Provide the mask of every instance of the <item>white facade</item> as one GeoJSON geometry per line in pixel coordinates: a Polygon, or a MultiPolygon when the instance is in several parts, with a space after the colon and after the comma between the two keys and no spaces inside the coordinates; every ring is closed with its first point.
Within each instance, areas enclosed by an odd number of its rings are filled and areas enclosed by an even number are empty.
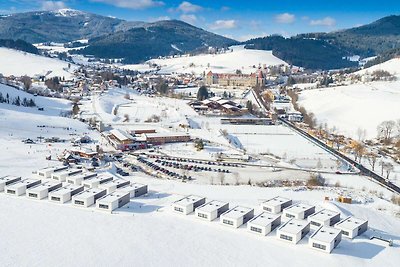
{"type": "Polygon", "coordinates": [[[293,218],[301,220],[305,219],[312,214],[315,213],[315,206],[310,205],[301,203],[297,203],[299,204],[294,204],[289,207],[285,208],[283,211],[283,216],[287,218],[293,218]]]}
{"type": "Polygon", "coordinates": [[[334,227],[342,231],[342,235],[345,237],[352,239],[360,235],[366,231],[367,231],[368,227],[368,222],[367,220],[356,218],[351,216],[337,223],[334,227]]]}
{"type": "Polygon", "coordinates": [[[246,207],[238,206],[235,207],[229,210],[220,216],[220,221],[223,225],[230,226],[236,228],[237,228],[249,221],[254,215],[254,209],[246,207]]]}
{"type": "Polygon", "coordinates": [[[204,204],[195,209],[195,213],[196,217],[204,220],[211,221],[217,218],[229,209],[229,203],[214,200],[212,201],[204,204]]]}
{"type": "Polygon", "coordinates": [[[262,235],[266,235],[272,231],[280,225],[281,221],[281,215],[274,214],[265,212],[263,212],[255,217],[249,221],[248,220],[247,227],[248,231],[262,235]]]}
{"type": "Polygon", "coordinates": [[[72,201],[75,206],[84,207],[88,207],[94,204],[95,204],[96,200],[106,195],[106,189],[92,188],[87,190],[73,196],[72,197],[72,201]]]}
{"type": "Polygon", "coordinates": [[[280,241],[281,240],[295,244],[296,244],[304,237],[309,233],[310,229],[310,223],[303,220],[293,219],[291,219],[285,223],[280,226],[277,231],[277,237],[280,241]]]}
{"type": "Polygon", "coordinates": [[[17,176],[5,176],[0,178],[0,192],[3,192],[5,187],[6,186],[15,183],[19,181],[21,181],[21,177],[17,176]]]}
{"type": "Polygon", "coordinates": [[[71,200],[72,196],[73,196],[83,191],[84,187],[80,185],[74,185],[70,184],[66,186],[55,190],[51,192],[49,192],[49,201],[60,203],[65,203],[71,200]]]}
{"type": "Polygon", "coordinates": [[[38,175],[40,179],[47,179],[51,178],[51,175],[56,172],[64,171],[68,169],[68,166],[59,166],[57,167],[50,167],[44,168],[40,170],[37,171],[37,175],[38,175]]]}
{"type": "Polygon", "coordinates": [[[127,192],[116,192],[109,194],[101,198],[96,201],[96,207],[98,210],[107,211],[111,212],[112,211],[118,208],[120,208],[130,202],[130,194],[127,192]]]}
{"type": "Polygon", "coordinates": [[[119,188],[118,191],[125,192],[129,192],[130,194],[130,198],[138,197],[144,195],[148,193],[148,186],[144,184],[136,183],[135,183],[130,184],[130,185],[119,188]]]}
{"type": "Polygon", "coordinates": [[[62,187],[62,183],[61,182],[49,181],[44,183],[30,188],[26,190],[26,196],[30,198],[39,199],[39,200],[47,197],[49,192],[51,192],[57,189],[62,187]]]}
{"type": "Polygon", "coordinates": [[[67,182],[71,184],[78,185],[82,185],[82,182],[87,179],[97,176],[97,174],[93,172],[87,172],[79,174],[73,176],[69,176],[67,179],[67,182]]]}
{"type": "Polygon", "coordinates": [[[82,185],[86,188],[98,188],[99,185],[113,180],[114,178],[114,176],[112,174],[108,173],[102,173],[94,177],[91,177],[85,180],[83,180],[82,185]]]}
{"type": "Polygon", "coordinates": [[[292,205],[292,200],[287,198],[277,196],[262,203],[261,206],[264,211],[271,213],[277,214],[282,212],[284,208],[286,208],[292,205]]]}
{"type": "Polygon", "coordinates": [[[82,170],[78,169],[71,169],[67,170],[53,173],[51,175],[51,179],[61,182],[65,182],[67,178],[71,176],[76,175],[82,172],[82,170]]]}
{"type": "Polygon", "coordinates": [[[332,250],[337,247],[337,246],[341,241],[341,237],[342,235],[341,230],[326,226],[322,226],[310,236],[309,241],[309,247],[313,249],[329,253],[331,253],[332,250]]]}
{"type": "Polygon", "coordinates": [[[40,184],[41,182],[40,180],[36,179],[25,179],[9,185],[6,185],[4,189],[5,193],[12,195],[20,196],[25,194],[27,189],[40,184]]]}
{"type": "Polygon", "coordinates": [[[108,195],[114,192],[119,188],[130,185],[130,182],[126,180],[121,179],[118,179],[114,180],[104,183],[98,185],[98,188],[105,189],[106,189],[108,195]]]}
{"type": "Polygon", "coordinates": [[[338,222],[340,221],[340,213],[338,212],[324,209],[322,210],[317,212],[313,214],[308,217],[308,221],[310,222],[311,227],[315,228],[319,228],[321,226],[332,226],[338,222]]]}
{"type": "Polygon", "coordinates": [[[189,195],[179,200],[174,202],[172,206],[173,207],[173,211],[187,215],[188,214],[194,212],[195,209],[205,203],[205,198],[203,197],[193,195],[189,195]]]}

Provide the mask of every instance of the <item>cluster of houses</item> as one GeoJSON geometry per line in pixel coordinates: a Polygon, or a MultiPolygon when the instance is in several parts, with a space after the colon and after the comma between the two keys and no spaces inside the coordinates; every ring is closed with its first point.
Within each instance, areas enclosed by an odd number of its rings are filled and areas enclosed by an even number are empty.
{"type": "Polygon", "coordinates": [[[146,184],[133,183],[116,177],[110,173],[106,172],[102,173],[86,172],[80,169],[71,169],[65,166],[59,167],[49,167],[37,171],[35,178],[22,179],[17,176],[6,176],[0,178],[0,191],[10,195],[19,196],[25,196],[29,198],[38,200],[47,199],[52,202],[61,203],[71,202],[74,206],[81,207],[88,207],[95,205],[97,210],[110,212],[129,203],[131,198],[138,197],[147,194],[148,188],[146,184]]]}
{"type": "Polygon", "coordinates": [[[248,113],[248,109],[240,104],[232,100],[219,97],[215,96],[201,101],[199,100],[195,100],[188,103],[194,110],[202,114],[211,115],[242,115],[248,113]]]}
{"type": "Polygon", "coordinates": [[[296,244],[306,236],[312,228],[315,231],[309,236],[308,244],[310,248],[329,253],[341,242],[342,236],[352,239],[364,233],[368,228],[368,221],[350,216],[341,220],[339,212],[323,209],[315,213],[315,206],[302,203],[293,203],[291,199],[277,196],[261,203],[262,212],[256,215],[253,208],[241,206],[230,207],[228,202],[213,200],[207,202],[205,197],[190,195],[176,201],[172,205],[173,211],[177,213],[187,215],[194,212],[196,217],[202,220],[211,221],[218,219],[222,225],[237,228],[247,223],[247,231],[260,235],[265,236],[276,229],[276,235],[279,240],[291,243],[296,244]]]}

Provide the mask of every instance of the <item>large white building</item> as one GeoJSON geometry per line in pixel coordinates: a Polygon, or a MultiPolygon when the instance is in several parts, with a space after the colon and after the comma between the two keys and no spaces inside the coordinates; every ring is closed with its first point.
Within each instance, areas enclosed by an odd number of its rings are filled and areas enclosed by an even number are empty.
{"type": "Polygon", "coordinates": [[[12,195],[20,196],[25,194],[27,189],[40,184],[41,182],[40,180],[36,179],[25,179],[5,186],[5,193],[12,195]]]}
{"type": "Polygon", "coordinates": [[[107,211],[111,212],[112,211],[118,208],[120,208],[130,202],[130,194],[127,192],[113,192],[113,193],[106,195],[102,197],[96,201],[96,207],[98,210],[107,211]]]}
{"type": "Polygon", "coordinates": [[[144,184],[136,183],[135,183],[130,184],[130,185],[119,188],[118,191],[125,192],[129,192],[130,194],[130,198],[138,197],[144,195],[148,193],[148,186],[144,184]]]}
{"type": "Polygon", "coordinates": [[[88,207],[94,204],[95,204],[96,200],[106,195],[106,190],[104,189],[95,188],[91,188],[84,191],[73,196],[72,197],[72,201],[74,205],[82,207],[88,207]]]}
{"type": "Polygon", "coordinates": [[[282,212],[283,209],[288,207],[292,205],[292,200],[290,199],[278,196],[277,196],[262,203],[261,206],[263,210],[268,212],[271,213],[277,214],[282,212]]]}
{"type": "Polygon", "coordinates": [[[176,201],[172,204],[173,210],[174,211],[178,213],[181,213],[186,215],[192,213],[198,207],[205,203],[205,198],[203,197],[192,195],[190,195],[176,201]]]}
{"type": "Polygon", "coordinates": [[[19,181],[21,181],[21,177],[17,176],[5,176],[0,178],[0,192],[3,192],[5,187],[6,186],[15,183],[19,181]]]}
{"type": "Polygon", "coordinates": [[[64,182],[66,181],[68,177],[75,175],[76,175],[82,172],[82,170],[78,169],[70,169],[62,171],[58,172],[55,172],[51,174],[51,179],[56,180],[60,182],[64,182]]]}
{"type": "Polygon", "coordinates": [[[98,188],[99,185],[113,180],[114,178],[114,176],[112,174],[108,173],[102,173],[96,176],[92,177],[82,181],[82,185],[86,188],[98,188]]]}
{"type": "Polygon", "coordinates": [[[58,189],[49,193],[49,200],[55,202],[60,203],[64,203],[70,201],[72,197],[73,196],[83,191],[84,189],[85,188],[81,185],[76,185],[70,184],[66,186],[58,189]]]}
{"type": "Polygon", "coordinates": [[[247,224],[247,228],[249,232],[260,234],[265,236],[279,226],[281,222],[281,215],[264,212],[251,219],[247,224]]]}
{"type": "Polygon", "coordinates": [[[196,217],[204,220],[211,221],[217,218],[229,209],[229,203],[215,200],[209,202],[202,205],[195,209],[195,213],[196,217]]]}
{"type": "Polygon", "coordinates": [[[40,179],[47,179],[52,177],[50,176],[54,173],[64,171],[68,169],[68,166],[57,166],[55,167],[50,167],[44,168],[40,170],[37,171],[37,175],[38,175],[40,179]]]}
{"type": "Polygon", "coordinates": [[[120,179],[117,179],[104,183],[98,185],[98,188],[105,189],[106,189],[108,195],[109,194],[114,192],[118,189],[122,187],[130,185],[130,182],[126,180],[120,179]]]}
{"type": "Polygon", "coordinates": [[[314,249],[317,250],[329,253],[335,248],[336,248],[341,241],[341,237],[342,235],[341,230],[326,226],[322,226],[312,234],[309,239],[309,246],[314,249]]]}
{"type": "Polygon", "coordinates": [[[305,219],[312,214],[315,213],[315,206],[310,205],[301,203],[296,203],[298,204],[294,204],[288,207],[283,210],[283,216],[287,218],[293,218],[302,220],[305,219]]]}
{"type": "Polygon", "coordinates": [[[246,207],[238,206],[237,206],[233,208],[224,213],[220,216],[220,222],[225,225],[237,228],[249,221],[254,215],[254,209],[246,207]]]}
{"type": "Polygon", "coordinates": [[[67,178],[67,182],[71,184],[78,185],[82,185],[82,182],[87,179],[97,176],[97,173],[91,172],[87,172],[72,176],[71,176],[67,178]]]}
{"type": "Polygon", "coordinates": [[[342,231],[343,236],[352,239],[360,235],[366,231],[368,230],[368,221],[363,219],[356,218],[351,216],[350,216],[337,223],[334,227],[342,231]]]}
{"type": "Polygon", "coordinates": [[[326,210],[328,209],[323,209],[313,214],[308,217],[308,220],[313,228],[317,228],[321,226],[332,226],[338,222],[340,221],[340,213],[336,211],[326,210]]]}
{"type": "Polygon", "coordinates": [[[290,220],[280,226],[277,230],[277,238],[284,241],[289,242],[296,244],[309,233],[310,229],[310,223],[306,221],[302,220],[294,219],[290,219],[290,220]]]}
{"type": "Polygon", "coordinates": [[[61,182],[53,181],[49,181],[33,187],[32,187],[26,190],[26,196],[30,198],[39,199],[39,200],[47,197],[49,192],[51,192],[57,189],[62,187],[62,183],[61,182]]]}

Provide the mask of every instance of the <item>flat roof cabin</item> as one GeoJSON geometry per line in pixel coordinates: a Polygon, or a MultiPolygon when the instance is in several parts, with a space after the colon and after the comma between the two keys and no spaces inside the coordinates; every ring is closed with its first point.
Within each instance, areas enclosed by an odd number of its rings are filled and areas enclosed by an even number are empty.
{"type": "Polygon", "coordinates": [[[329,253],[335,248],[336,248],[341,241],[341,239],[342,235],[341,230],[326,226],[322,226],[312,234],[309,239],[309,246],[313,249],[329,253]]]}
{"type": "Polygon", "coordinates": [[[248,220],[247,227],[248,231],[255,233],[260,234],[265,236],[266,235],[278,227],[281,223],[281,215],[274,214],[265,212],[263,212],[255,217],[249,221],[248,220]]]}
{"type": "Polygon", "coordinates": [[[83,191],[84,189],[85,188],[81,185],[77,185],[70,184],[66,185],[68,186],[62,187],[51,192],[49,192],[49,201],[60,203],[65,203],[71,200],[72,196],[73,196],[83,191]]]}
{"type": "Polygon", "coordinates": [[[37,175],[42,179],[43,178],[48,179],[52,177],[50,176],[54,173],[66,170],[68,169],[68,166],[58,166],[54,167],[48,167],[41,169],[37,171],[37,175]]]}
{"type": "Polygon", "coordinates": [[[290,220],[280,226],[277,230],[277,238],[284,241],[289,242],[296,244],[309,233],[310,229],[310,223],[306,221],[297,219],[290,219],[290,220]]]}
{"type": "Polygon", "coordinates": [[[82,185],[82,182],[87,179],[97,176],[97,173],[91,172],[85,172],[87,173],[82,173],[77,175],[71,176],[67,178],[67,182],[71,184],[78,185],[82,185]]]}
{"type": "Polygon", "coordinates": [[[254,217],[254,209],[246,207],[241,206],[237,206],[233,208],[224,213],[220,216],[220,222],[225,225],[237,228],[249,221],[250,219],[254,217]]]}
{"type": "Polygon", "coordinates": [[[312,214],[315,213],[315,206],[301,203],[296,203],[298,204],[294,204],[284,209],[283,210],[283,216],[287,218],[304,219],[305,219],[312,214]]]}
{"type": "Polygon", "coordinates": [[[113,180],[114,178],[114,176],[112,174],[108,173],[102,173],[94,177],[91,177],[85,180],[83,180],[82,185],[86,188],[98,188],[99,185],[113,180]]]}
{"type": "Polygon", "coordinates": [[[53,191],[57,189],[62,187],[62,183],[61,182],[49,181],[44,183],[30,188],[26,190],[26,196],[30,198],[39,199],[39,200],[44,198],[48,196],[48,193],[53,191]]]}
{"type": "Polygon", "coordinates": [[[5,187],[6,186],[15,183],[22,180],[20,176],[12,176],[8,175],[10,176],[5,176],[0,178],[0,192],[3,192],[5,187]]]}
{"type": "Polygon", "coordinates": [[[60,182],[64,182],[66,181],[68,177],[82,173],[82,170],[78,169],[68,169],[68,170],[57,172],[51,174],[51,178],[60,182]]]}
{"type": "Polygon", "coordinates": [[[114,192],[112,193],[104,196],[96,201],[96,208],[99,210],[105,211],[109,211],[110,212],[127,204],[130,202],[130,196],[129,192],[114,192]]]}
{"type": "Polygon", "coordinates": [[[98,199],[106,195],[106,190],[104,189],[95,188],[91,188],[84,191],[73,196],[72,197],[72,201],[75,206],[85,207],[89,207],[93,205],[98,199]]]}
{"type": "Polygon", "coordinates": [[[278,196],[277,196],[262,203],[261,206],[263,210],[268,212],[276,214],[281,213],[283,209],[288,207],[292,205],[292,200],[290,199],[278,196]]]}
{"type": "Polygon", "coordinates": [[[190,195],[185,197],[174,202],[172,206],[174,211],[178,213],[181,213],[186,215],[192,213],[198,207],[205,203],[205,198],[203,197],[192,195],[190,195]]]}
{"type": "Polygon", "coordinates": [[[360,235],[366,231],[368,230],[368,221],[363,219],[361,219],[351,216],[350,216],[335,224],[334,228],[341,230],[344,237],[346,237],[352,239],[360,235]]]}
{"type": "Polygon", "coordinates": [[[15,183],[10,184],[5,186],[5,193],[7,194],[19,196],[24,195],[26,192],[26,190],[41,183],[41,180],[35,179],[23,179],[25,180],[21,180],[15,183]]]}
{"type": "Polygon", "coordinates": [[[109,181],[105,183],[99,184],[97,188],[106,189],[108,195],[114,192],[119,188],[130,185],[130,181],[125,180],[121,179],[114,179],[116,180],[109,181]]]}
{"type": "Polygon", "coordinates": [[[144,184],[136,183],[131,183],[130,185],[119,188],[118,187],[118,191],[125,192],[129,192],[130,194],[130,198],[138,197],[144,195],[148,193],[148,186],[144,184]]]}
{"type": "Polygon", "coordinates": [[[202,205],[195,209],[195,213],[196,217],[205,220],[211,221],[217,218],[222,214],[228,210],[229,210],[229,203],[215,200],[209,202],[202,205]]]}
{"type": "Polygon", "coordinates": [[[338,222],[340,221],[340,213],[336,211],[326,210],[328,209],[323,209],[313,214],[308,217],[308,221],[310,222],[312,228],[313,227],[328,226],[332,226],[338,222]]]}

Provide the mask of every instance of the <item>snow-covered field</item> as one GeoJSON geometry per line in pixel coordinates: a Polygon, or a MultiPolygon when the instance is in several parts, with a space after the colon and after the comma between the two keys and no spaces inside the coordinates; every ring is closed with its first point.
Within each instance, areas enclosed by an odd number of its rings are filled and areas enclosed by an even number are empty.
{"type": "Polygon", "coordinates": [[[365,74],[367,73],[372,74],[374,71],[381,70],[387,71],[393,75],[398,76],[400,75],[400,58],[395,58],[390,60],[389,60],[380,64],[375,65],[365,69],[358,71],[357,74],[365,74]]]}
{"type": "Polygon", "coordinates": [[[363,84],[356,84],[345,86],[307,90],[301,92],[299,99],[299,104],[305,107],[307,111],[314,113],[318,123],[327,123],[331,129],[335,125],[339,132],[347,136],[356,138],[357,128],[366,129],[366,138],[373,138],[377,136],[377,126],[382,122],[388,120],[396,120],[400,118],[400,81],[394,82],[374,82],[363,84]]]}
{"type": "Polygon", "coordinates": [[[6,76],[14,75],[15,76],[20,76],[27,75],[31,77],[38,75],[42,76],[46,76],[48,78],[56,76],[61,77],[65,77],[65,79],[69,79],[73,77],[73,71],[78,67],[72,64],[71,68],[68,68],[68,63],[57,59],[54,59],[28,53],[6,48],[0,48],[0,73],[6,76]]]}
{"type": "Polygon", "coordinates": [[[286,65],[286,63],[280,59],[272,55],[272,51],[252,50],[246,49],[242,46],[232,46],[233,52],[214,55],[211,54],[194,56],[184,56],[175,58],[163,59],[155,59],[148,61],[161,66],[161,73],[190,73],[201,74],[205,71],[209,71],[210,70],[217,73],[235,73],[238,69],[247,74],[254,73],[260,65],[266,64],[267,65],[279,65],[283,64],[286,65]]]}

